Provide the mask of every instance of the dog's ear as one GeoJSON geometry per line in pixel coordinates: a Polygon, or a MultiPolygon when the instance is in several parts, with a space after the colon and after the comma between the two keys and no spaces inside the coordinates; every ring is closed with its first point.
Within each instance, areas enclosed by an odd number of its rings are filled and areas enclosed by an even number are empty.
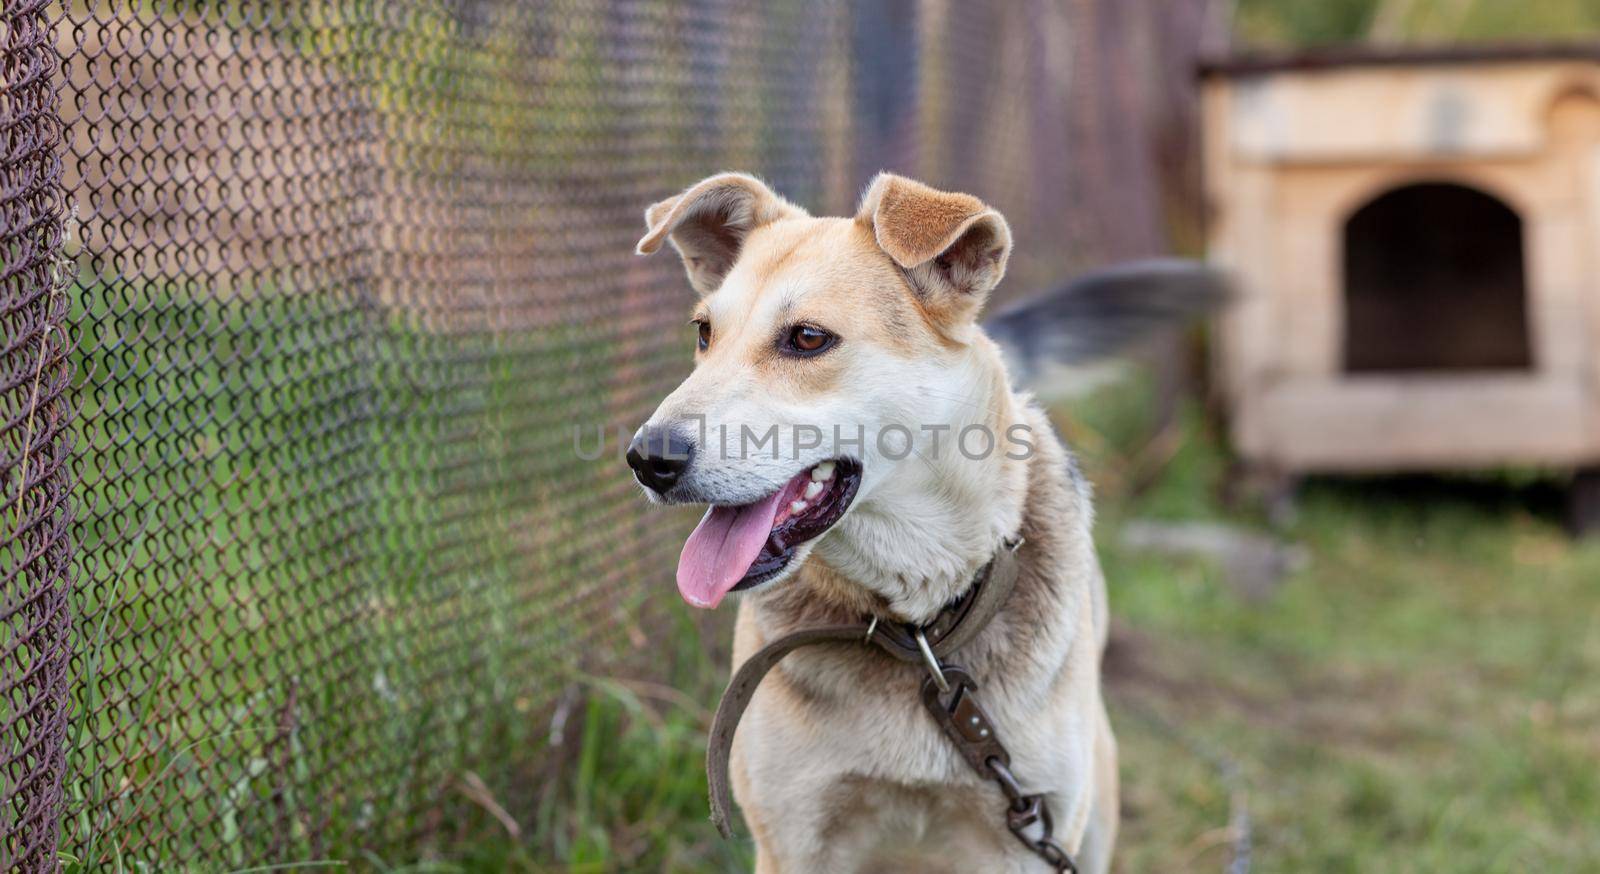
{"type": "Polygon", "coordinates": [[[755,177],[739,173],[722,173],[703,180],[676,196],[653,204],[645,212],[647,231],[635,249],[640,255],[656,252],[668,238],[682,258],[691,283],[699,294],[705,295],[715,291],[734,264],[749,233],[756,228],[782,218],[806,216],[804,211],[781,198],[755,177]]]}
{"type": "Polygon", "coordinates": [[[941,191],[903,177],[881,172],[869,186],[858,209],[856,220],[870,226],[878,245],[906,272],[932,317],[950,325],[974,320],[989,293],[1003,277],[1013,242],[1005,218],[973,196],[941,191]]]}

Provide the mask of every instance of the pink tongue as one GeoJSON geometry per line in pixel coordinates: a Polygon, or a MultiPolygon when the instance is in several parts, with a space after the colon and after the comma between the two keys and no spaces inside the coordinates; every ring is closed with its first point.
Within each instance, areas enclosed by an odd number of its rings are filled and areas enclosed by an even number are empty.
{"type": "Polygon", "coordinates": [[[683,598],[691,605],[705,609],[715,608],[723,598],[744,576],[759,554],[771,530],[784,490],[780,490],[762,501],[740,507],[711,507],[689,537],[682,551],[677,572],[678,587],[683,598]]]}

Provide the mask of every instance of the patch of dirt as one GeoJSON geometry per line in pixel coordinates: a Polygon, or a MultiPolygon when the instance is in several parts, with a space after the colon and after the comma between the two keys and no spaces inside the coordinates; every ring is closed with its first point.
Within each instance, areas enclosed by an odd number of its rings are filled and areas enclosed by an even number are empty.
{"type": "Polygon", "coordinates": [[[1313,745],[1346,747],[1381,752],[1417,741],[1415,734],[1404,714],[1426,704],[1401,676],[1386,672],[1353,672],[1308,665],[1278,652],[1247,666],[1231,666],[1199,644],[1162,637],[1114,621],[1102,669],[1109,699],[1156,712],[1176,723],[1242,722],[1270,734],[1282,735],[1313,745]]]}

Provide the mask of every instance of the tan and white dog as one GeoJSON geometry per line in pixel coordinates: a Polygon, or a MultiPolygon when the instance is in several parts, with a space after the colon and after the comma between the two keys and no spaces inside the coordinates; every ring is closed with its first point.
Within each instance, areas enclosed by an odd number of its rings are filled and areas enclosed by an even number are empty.
{"type": "MultiPolygon", "coordinates": [[[[684,548],[676,579],[685,600],[706,609],[741,590],[734,651],[736,665],[772,639],[807,625],[873,616],[900,622],[924,623],[964,592],[1006,538],[1023,537],[1017,583],[1003,609],[958,656],[976,682],[1025,791],[1044,794],[1055,818],[1055,835],[1087,874],[1108,868],[1118,820],[1117,756],[1100,689],[1100,663],[1107,636],[1106,592],[1091,538],[1091,496],[1040,407],[1012,387],[1002,350],[976,321],[985,300],[1004,274],[1013,241],[1004,217],[975,198],[883,173],[870,184],[854,218],[812,217],[749,175],[722,173],[648,208],[641,255],[672,242],[698,295],[696,368],[636,434],[628,459],[652,501],[711,505],[684,548]]],[[[1007,830],[1001,791],[966,765],[918,701],[923,672],[864,646],[834,645],[796,652],[775,669],[756,694],[739,729],[731,763],[735,795],[757,843],[757,872],[1024,872],[1048,868],[1007,830]]]]}

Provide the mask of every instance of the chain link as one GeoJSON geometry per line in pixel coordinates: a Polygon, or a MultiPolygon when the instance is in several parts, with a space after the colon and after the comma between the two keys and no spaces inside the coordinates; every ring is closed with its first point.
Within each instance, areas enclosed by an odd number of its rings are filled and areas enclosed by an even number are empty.
{"type": "Polygon", "coordinates": [[[1021,843],[1059,872],[1078,872],[1072,856],[1053,838],[1054,822],[1047,801],[1042,794],[1025,792],[1010,768],[1010,754],[998,737],[991,719],[978,700],[976,683],[966,670],[953,664],[942,663],[928,651],[924,655],[928,675],[923,681],[922,694],[925,707],[965,761],[979,774],[995,781],[1008,803],[1005,813],[1007,828],[1021,843]]]}
{"type": "Polygon", "coordinates": [[[1053,837],[1053,821],[1048,805],[1041,794],[1025,794],[1008,766],[998,758],[991,757],[987,762],[993,776],[1010,803],[1006,813],[1008,829],[1016,838],[1060,872],[1077,872],[1076,865],[1069,854],[1053,837]],[[1027,832],[1036,824],[1040,830],[1038,836],[1030,837],[1027,832]]]}
{"type": "Polygon", "coordinates": [[[74,565],[71,434],[71,338],[66,329],[71,302],[67,287],[72,270],[59,256],[71,227],[62,184],[60,87],[52,4],[41,0],[0,0],[0,871],[55,871],[58,866],[58,818],[68,799],[65,782],[69,765],[72,632],[71,590],[74,565]]]}

